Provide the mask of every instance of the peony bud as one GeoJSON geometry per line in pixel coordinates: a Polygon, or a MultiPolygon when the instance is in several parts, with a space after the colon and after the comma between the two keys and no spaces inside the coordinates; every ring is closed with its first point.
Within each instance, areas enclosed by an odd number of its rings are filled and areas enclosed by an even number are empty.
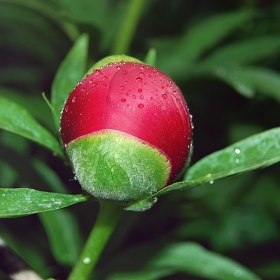
{"type": "Polygon", "coordinates": [[[171,79],[155,68],[124,57],[125,62],[118,57],[114,61],[91,72],[78,84],[70,95],[63,110],[61,120],[61,136],[68,155],[72,163],[75,174],[83,189],[98,199],[113,201],[124,205],[128,205],[145,198],[161,189],[174,180],[183,168],[188,156],[190,147],[192,126],[189,112],[181,91],[171,79]]]}

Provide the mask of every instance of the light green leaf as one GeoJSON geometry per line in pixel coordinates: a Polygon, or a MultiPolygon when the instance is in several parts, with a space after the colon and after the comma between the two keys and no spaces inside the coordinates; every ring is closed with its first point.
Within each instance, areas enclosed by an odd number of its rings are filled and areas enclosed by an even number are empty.
{"type": "Polygon", "coordinates": [[[247,138],[227,147],[227,148],[221,150],[213,153],[201,159],[189,168],[185,177],[184,181],[175,183],[164,188],[155,194],[153,198],[176,190],[183,190],[206,183],[213,182],[218,179],[254,170],[258,168],[263,168],[276,163],[280,161],[280,128],[278,127],[255,135],[247,138]]]}
{"type": "Polygon", "coordinates": [[[83,195],[70,195],[55,193],[45,192],[27,188],[8,189],[0,188],[0,218],[6,218],[23,216],[42,212],[60,209],[77,203],[86,201],[87,197],[83,195]]]}
{"type": "Polygon", "coordinates": [[[52,116],[50,111],[48,107],[45,103],[43,97],[39,94],[35,96],[26,95],[26,93],[13,90],[13,89],[1,87],[0,90],[0,96],[1,96],[19,104],[27,110],[28,112],[49,129],[54,129],[53,125],[52,116]]]}
{"type": "Polygon", "coordinates": [[[191,274],[207,279],[220,280],[256,280],[260,278],[248,269],[235,261],[219,254],[214,252],[208,251],[198,244],[191,242],[187,242],[183,243],[173,244],[166,248],[155,257],[151,264],[154,267],[172,268],[180,272],[191,274]]]}
{"type": "Polygon", "coordinates": [[[20,105],[0,96],[0,128],[17,134],[27,138],[40,144],[46,147],[52,151],[59,156],[64,157],[64,154],[61,146],[57,139],[47,130],[43,127],[23,108],[20,105]]]}
{"type": "Polygon", "coordinates": [[[273,98],[280,102],[280,74],[274,71],[265,68],[255,67],[243,68],[235,66],[231,67],[225,67],[221,66],[213,70],[213,74],[220,78],[227,83],[235,88],[239,93],[244,95],[248,97],[252,97],[257,91],[263,94],[273,98]]]}
{"type": "Polygon", "coordinates": [[[77,83],[82,79],[85,74],[86,70],[87,62],[86,64],[87,58],[88,36],[86,34],[82,34],[77,40],[74,45],[65,58],[59,67],[52,84],[51,95],[51,102],[53,106],[54,111],[53,112],[54,117],[57,128],[59,128],[59,124],[61,111],[65,102],[77,83]]]}
{"type": "Polygon", "coordinates": [[[280,36],[267,36],[263,37],[252,38],[242,41],[236,42],[223,47],[219,47],[216,51],[212,52],[201,64],[205,66],[218,65],[226,65],[230,63],[238,64],[254,62],[276,54],[276,53],[280,51],[280,36]]]}
{"type": "Polygon", "coordinates": [[[155,48],[150,48],[150,49],[146,55],[145,59],[144,60],[145,63],[151,66],[156,66],[156,64],[157,52],[155,48]]]}
{"type": "Polygon", "coordinates": [[[76,262],[78,257],[81,250],[81,240],[78,226],[77,221],[71,214],[67,209],[59,209],[61,210],[39,213],[40,220],[43,224],[47,234],[53,255],[59,263],[73,266],[76,262]]]}

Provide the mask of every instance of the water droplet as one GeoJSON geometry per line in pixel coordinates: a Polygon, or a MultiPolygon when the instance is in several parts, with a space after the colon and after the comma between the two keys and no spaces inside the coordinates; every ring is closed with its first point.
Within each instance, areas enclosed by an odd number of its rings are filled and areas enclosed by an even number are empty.
{"type": "Polygon", "coordinates": [[[138,106],[139,110],[140,109],[144,108],[144,104],[140,103],[138,106]]]}
{"type": "Polygon", "coordinates": [[[127,83],[127,81],[124,81],[125,86],[127,83]]]}
{"type": "Polygon", "coordinates": [[[105,76],[101,79],[103,79],[103,81],[107,80],[108,78],[109,77],[105,76]]]}
{"type": "Polygon", "coordinates": [[[164,86],[162,84],[161,89],[164,89],[164,86]]]}
{"type": "Polygon", "coordinates": [[[136,99],[136,95],[131,96],[134,98],[132,99],[136,99]]]}
{"type": "Polygon", "coordinates": [[[87,92],[87,88],[83,87],[79,90],[83,93],[86,93],[87,92]]]}
{"type": "Polygon", "coordinates": [[[83,259],[83,263],[85,264],[89,264],[91,261],[92,260],[88,257],[87,257],[83,259]]]}
{"type": "Polygon", "coordinates": [[[235,159],[235,163],[239,164],[238,163],[241,161],[239,159],[235,159]]]}
{"type": "Polygon", "coordinates": [[[120,90],[124,90],[126,88],[124,86],[120,86],[120,90]]]}
{"type": "Polygon", "coordinates": [[[121,102],[126,102],[126,100],[127,99],[123,98],[122,97],[121,102]]]}
{"type": "Polygon", "coordinates": [[[123,73],[125,75],[129,72],[127,70],[123,70],[122,74],[123,73]]]}
{"type": "Polygon", "coordinates": [[[238,278],[242,276],[243,274],[244,273],[240,270],[236,270],[234,273],[234,276],[238,278]]]}
{"type": "Polygon", "coordinates": [[[142,91],[142,89],[140,88],[138,88],[138,92],[141,93],[142,91]]]}
{"type": "Polygon", "coordinates": [[[141,77],[137,77],[136,80],[138,83],[142,83],[143,81],[141,77]]]}
{"type": "Polygon", "coordinates": [[[116,69],[119,70],[122,68],[118,65],[117,67],[116,65],[116,69]]]}
{"type": "Polygon", "coordinates": [[[233,151],[237,154],[240,154],[241,150],[240,152],[240,149],[237,148],[233,151]]]}
{"type": "Polygon", "coordinates": [[[97,69],[95,70],[94,70],[93,74],[96,75],[100,74],[101,72],[101,71],[97,69]]]}
{"type": "Polygon", "coordinates": [[[212,180],[208,183],[213,184],[214,184],[214,181],[212,180]]]}
{"type": "Polygon", "coordinates": [[[72,99],[73,104],[76,100],[76,96],[75,95],[72,99]]]}
{"type": "Polygon", "coordinates": [[[141,94],[139,98],[142,100],[144,99],[144,96],[142,95],[141,94]]]}
{"type": "Polygon", "coordinates": [[[177,92],[176,89],[175,91],[174,89],[173,94],[175,94],[176,96],[177,92]]]}
{"type": "Polygon", "coordinates": [[[143,77],[144,76],[146,75],[142,72],[140,72],[139,75],[143,77]]]}
{"type": "Polygon", "coordinates": [[[163,94],[162,97],[163,99],[167,99],[168,98],[167,94],[163,94]]]}

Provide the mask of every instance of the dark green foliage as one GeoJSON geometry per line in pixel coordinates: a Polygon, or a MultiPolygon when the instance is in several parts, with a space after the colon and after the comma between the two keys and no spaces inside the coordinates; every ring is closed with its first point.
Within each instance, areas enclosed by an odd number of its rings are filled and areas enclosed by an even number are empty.
{"type": "MultiPolygon", "coordinates": [[[[185,95],[194,122],[194,153],[188,170],[177,182],[140,203],[143,207],[159,195],[158,202],[149,210],[142,213],[126,212],[102,256],[94,274],[96,279],[255,279],[274,280],[280,278],[279,243],[280,194],[279,183],[280,137],[279,125],[280,77],[280,5],[278,1],[231,1],[151,0],[144,3],[132,41],[128,37],[125,45],[130,55],[154,65],[174,79],[185,95]]],[[[0,217],[0,233],[11,247],[23,257],[29,265],[45,277],[66,278],[79,253],[98,212],[97,203],[91,202],[82,193],[65,156],[58,132],[60,111],[67,96],[77,82],[96,61],[110,54],[118,39],[129,1],[99,0],[68,1],[18,0],[0,0],[0,129],[0,217]],[[60,210],[45,212],[74,204],[79,204],[60,210]],[[6,218],[29,215],[11,220],[6,218]]]]}

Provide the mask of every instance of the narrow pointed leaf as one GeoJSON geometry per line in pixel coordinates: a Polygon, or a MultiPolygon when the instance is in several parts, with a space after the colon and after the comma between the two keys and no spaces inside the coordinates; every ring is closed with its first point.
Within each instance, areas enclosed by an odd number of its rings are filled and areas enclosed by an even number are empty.
{"type": "Polygon", "coordinates": [[[82,245],[81,237],[78,226],[77,221],[71,213],[65,209],[59,209],[61,210],[44,212],[39,214],[40,219],[43,224],[47,234],[53,255],[59,263],[73,266],[77,260],[78,257],[81,250],[81,243],[82,245]]]}
{"type": "Polygon", "coordinates": [[[83,195],[70,195],[54,193],[39,191],[32,189],[27,188],[9,189],[0,188],[0,218],[5,218],[22,216],[48,211],[60,209],[80,202],[86,201],[87,197],[83,195]]]}
{"type": "Polygon", "coordinates": [[[222,178],[254,170],[258,168],[264,168],[280,161],[280,128],[278,127],[252,136],[211,154],[202,159],[189,168],[183,182],[175,183],[164,188],[155,194],[154,197],[168,193],[177,190],[183,190],[216,180],[222,178]]]}
{"type": "Polygon", "coordinates": [[[261,93],[267,96],[271,97],[280,102],[280,74],[277,72],[269,69],[257,67],[244,68],[238,67],[233,67],[231,68],[226,68],[218,70],[214,74],[232,86],[240,93],[246,96],[251,97],[257,92],[261,93]]]}
{"type": "Polygon", "coordinates": [[[6,98],[0,97],[0,128],[15,133],[38,143],[44,146],[52,151],[58,155],[63,157],[64,155],[62,148],[60,144],[56,138],[47,130],[42,126],[22,107],[18,104],[13,102],[6,98]]]}
{"type": "MultiPolygon", "coordinates": [[[[238,10],[240,11],[220,14],[210,17],[193,26],[189,27],[184,36],[167,50],[162,60],[159,60],[157,66],[165,73],[170,74],[174,71],[177,73],[186,67],[187,64],[196,60],[206,51],[217,44],[232,32],[238,28],[243,24],[253,19],[256,15],[256,11],[252,10],[238,10]]],[[[159,50],[160,52],[160,45],[159,50]]]]}
{"type": "Polygon", "coordinates": [[[229,63],[241,64],[244,63],[251,63],[271,56],[276,54],[280,49],[280,36],[265,36],[263,37],[251,38],[244,41],[233,43],[219,48],[214,52],[207,57],[202,63],[202,64],[206,66],[217,65],[221,65],[229,63]]]}
{"type": "Polygon", "coordinates": [[[152,266],[159,267],[172,268],[177,271],[194,275],[207,279],[220,280],[256,280],[260,278],[248,269],[235,261],[219,254],[214,252],[208,251],[198,244],[190,242],[173,244],[166,248],[156,256],[152,262],[152,266]]]}
{"type": "Polygon", "coordinates": [[[66,57],[61,64],[57,72],[52,85],[51,96],[51,102],[54,109],[53,113],[55,121],[57,128],[59,127],[60,113],[63,107],[64,103],[67,99],[69,94],[77,83],[79,81],[83,78],[86,70],[87,53],[88,41],[88,36],[84,34],[80,36],[66,57]]]}

